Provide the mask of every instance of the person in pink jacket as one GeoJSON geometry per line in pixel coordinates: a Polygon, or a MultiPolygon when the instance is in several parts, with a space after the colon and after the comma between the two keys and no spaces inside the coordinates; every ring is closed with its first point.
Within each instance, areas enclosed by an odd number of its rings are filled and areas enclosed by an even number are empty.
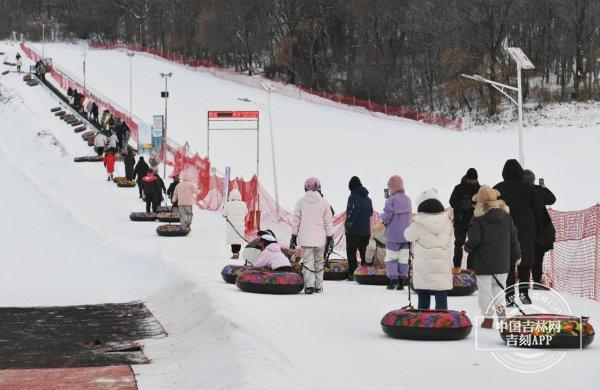
{"type": "Polygon", "coordinates": [[[321,182],[316,178],[309,178],[304,183],[305,195],[296,203],[292,225],[292,236],[289,249],[294,249],[299,244],[302,248],[303,274],[306,294],[318,293],[322,291],[324,262],[326,247],[333,250],[333,221],[330,204],[321,196],[321,182]]]}
{"type": "Polygon", "coordinates": [[[263,267],[267,267],[274,271],[287,272],[293,272],[290,261],[288,259],[281,250],[273,232],[270,229],[265,231],[259,231],[258,234],[262,247],[262,251],[258,261],[253,264],[253,268],[263,267]]]}
{"type": "Polygon", "coordinates": [[[191,230],[191,225],[193,214],[193,209],[192,207],[195,202],[197,194],[197,188],[190,180],[189,175],[186,174],[182,175],[182,181],[176,186],[174,192],[173,190],[172,202],[177,202],[180,215],[180,223],[181,227],[191,230]]]}

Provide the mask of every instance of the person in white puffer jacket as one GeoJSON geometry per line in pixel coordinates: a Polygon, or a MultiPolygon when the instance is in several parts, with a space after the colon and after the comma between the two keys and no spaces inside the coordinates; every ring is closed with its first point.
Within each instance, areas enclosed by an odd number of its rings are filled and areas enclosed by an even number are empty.
{"type": "Polygon", "coordinates": [[[453,288],[452,278],[453,228],[450,214],[445,211],[444,207],[439,199],[439,195],[436,189],[432,188],[424,191],[417,200],[418,208],[409,227],[404,232],[405,238],[410,241],[414,256],[413,263],[413,285],[418,295],[418,309],[429,309],[431,296],[435,296],[437,310],[447,310],[447,292],[453,288]]]}
{"type": "Polygon", "coordinates": [[[231,259],[238,259],[241,248],[245,241],[243,237],[245,230],[245,222],[248,211],[246,203],[242,201],[241,195],[238,189],[233,189],[229,195],[229,200],[225,205],[223,209],[223,215],[226,219],[227,231],[227,242],[231,247],[232,255],[231,259]]]}

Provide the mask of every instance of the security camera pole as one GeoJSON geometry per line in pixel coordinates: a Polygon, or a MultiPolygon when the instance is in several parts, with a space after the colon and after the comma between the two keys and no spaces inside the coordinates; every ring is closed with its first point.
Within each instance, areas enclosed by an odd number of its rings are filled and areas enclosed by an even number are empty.
{"type": "Polygon", "coordinates": [[[513,47],[506,50],[516,63],[517,67],[517,87],[504,84],[487,79],[479,75],[470,75],[462,74],[461,77],[469,78],[473,80],[490,84],[497,90],[507,97],[510,101],[517,105],[518,111],[518,125],[519,147],[519,160],[522,166],[525,166],[523,138],[523,109],[522,86],[522,69],[535,69],[535,67],[520,48],[513,47]],[[517,91],[517,100],[510,96],[506,90],[517,91]]]}

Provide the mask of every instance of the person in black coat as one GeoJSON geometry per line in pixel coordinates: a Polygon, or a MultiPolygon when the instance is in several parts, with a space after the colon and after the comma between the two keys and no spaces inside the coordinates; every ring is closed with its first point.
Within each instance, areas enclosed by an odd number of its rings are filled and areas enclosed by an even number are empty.
{"type": "MultiPolygon", "coordinates": [[[[523,304],[531,304],[528,294],[531,270],[535,262],[535,251],[536,233],[541,227],[540,211],[544,206],[542,199],[533,185],[523,181],[523,169],[517,160],[511,159],[505,163],[502,174],[504,180],[493,187],[500,192],[500,198],[505,201],[510,209],[510,213],[518,231],[522,260],[518,268],[519,292],[520,299],[523,304]]],[[[507,291],[507,302],[514,302],[514,292],[512,288],[507,291]]],[[[507,286],[515,284],[515,278],[512,272],[508,274],[507,286]]]]}
{"type": "Polygon", "coordinates": [[[161,184],[162,180],[150,169],[149,172],[142,178],[142,182],[144,195],[144,200],[146,203],[146,212],[150,212],[151,209],[153,213],[157,213],[159,204],[161,203],[161,184]]]}
{"type": "Polygon", "coordinates": [[[142,198],[143,185],[142,182],[143,177],[148,173],[149,169],[150,169],[148,165],[145,161],[143,156],[140,156],[138,162],[135,167],[134,170],[134,176],[136,179],[138,185],[139,191],[139,198],[142,198]]]}
{"type": "Polygon", "coordinates": [[[135,153],[133,149],[132,148],[128,148],[128,152],[125,156],[124,159],[125,171],[126,179],[129,180],[134,180],[135,176],[135,167],[134,169],[135,163],[135,153]]]}
{"type": "MultiPolygon", "coordinates": [[[[463,247],[466,241],[467,234],[473,214],[473,203],[472,198],[479,191],[480,187],[478,180],[478,174],[475,168],[469,168],[461,180],[460,184],[456,185],[451,195],[449,202],[454,211],[454,219],[453,219],[455,243],[454,244],[454,252],[453,261],[455,269],[455,273],[460,271],[463,257],[463,247]]],[[[472,253],[468,253],[467,260],[467,269],[473,269],[473,257],[472,253]]]]}
{"type": "Polygon", "coordinates": [[[349,269],[349,280],[353,280],[353,275],[358,265],[356,255],[357,249],[361,259],[361,265],[366,265],[366,249],[368,245],[371,233],[370,224],[370,220],[373,213],[373,209],[372,202],[368,195],[368,190],[362,184],[358,177],[353,176],[350,180],[348,185],[351,193],[348,199],[346,211],[345,233],[346,235],[347,254],[349,269]]]}
{"type": "MultiPolygon", "coordinates": [[[[478,301],[481,311],[485,317],[482,327],[489,328],[493,327],[492,308],[500,303],[492,301],[501,294],[507,283],[508,274],[514,274],[515,266],[521,256],[519,243],[516,228],[504,201],[498,199],[499,192],[484,184],[476,196],[477,202],[468,232],[468,238],[464,249],[474,255],[474,271],[477,279],[478,291],[478,301]]],[[[500,317],[504,314],[502,309],[497,310],[500,317]]]]}
{"type": "MultiPolygon", "coordinates": [[[[540,230],[536,232],[535,255],[535,261],[532,270],[533,281],[535,282],[534,289],[545,289],[542,286],[543,262],[545,253],[553,248],[556,237],[556,232],[547,208],[543,206],[538,217],[541,221],[541,226],[540,230]]],[[[534,185],[545,206],[553,205],[556,201],[555,195],[546,187],[544,183],[540,185],[535,185],[535,174],[530,170],[524,170],[524,181],[534,185]]]]}
{"type": "Polygon", "coordinates": [[[179,184],[180,180],[178,176],[173,176],[173,181],[169,186],[166,193],[167,195],[171,201],[173,207],[178,207],[176,200],[174,203],[172,199],[174,193],[175,187],[179,184]]]}
{"type": "Polygon", "coordinates": [[[93,101],[91,113],[94,123],[98,123],[99,110],[98,105],[94,102],[93,101]]]}

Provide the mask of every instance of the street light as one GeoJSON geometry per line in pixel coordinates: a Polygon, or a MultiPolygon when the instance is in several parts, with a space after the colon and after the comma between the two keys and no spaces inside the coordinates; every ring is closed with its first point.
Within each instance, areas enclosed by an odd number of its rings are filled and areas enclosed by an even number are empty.
{"type": "Polygon", "coordinates": [[[45,24],[42,24],[42,59],[46,58],[45,57],[45,24]]]}
{"type": "Polygon", "coordinates": [[[167,132],[167,125],[168,103],[168,99],[169,95],[168,88],[168,79],[173,76],[173,72],[165,73],[160,72],[160,76],[165,79],[165,90],[161,93],[161,97],[165,98],[165,109],[163,129],[162,145],[163,157],[163,177],[167,178],[166,177],[166,150],[165,148],[167,132]]]}
{"type": "MultiPolygon", "coordinates": [[[[132,62],[133,56],[136,54],[133,52],[128,52],[127,55],[129,59],[129,112],[129,117],[133,119],[132,108],[132,62]]],[[[139,132],[140,131],[136,132],[136,144],[139,150],[139,132]]]]}
{"type": "Polygon", "coordinates": [[[488,83],[504,95],[518,107],[518,125],[519,147],[519,160],[522,166],[524,166],[523,125],[523,109],[522,86],[522,69],[528,70],[531,69],[535,69],[535,67],[522,50],[521,48],[512,47],[507,48],[507,52],[516,63],[517,67],[517,87],[510,86],[487,79],[479,75],[469,75],[463,74],[460,76],[471,79],[476,81],[488,83]],[[506,90],[517,91],[517,100],[510,96],[506,90]]]}
{"type": "MultiPolygon", "coordinates": [[[[275,194],[276,205],[276,209],[279,216],[279,210],[280,204],[279,200],[278,183],[277,178],[276,157],[274,137],[272,121],[270,94],[276,90],[272,84],[264,82],[260,84],[267,94],[267,105],[269,120],[270,139],[271,141],[272,159],[273,175],[275,194]]],[[[243,97],[244,98],[238,98],[238,100],[249,103],[253,103],[264,107],[262,103],[255,102],[247,98],[243,97]]]]}
{"type": "Polygon", "coordinates": [[[84,41],[83,48],[83,94],[85,97],[86,89],[86,45],[84,41]]]}

